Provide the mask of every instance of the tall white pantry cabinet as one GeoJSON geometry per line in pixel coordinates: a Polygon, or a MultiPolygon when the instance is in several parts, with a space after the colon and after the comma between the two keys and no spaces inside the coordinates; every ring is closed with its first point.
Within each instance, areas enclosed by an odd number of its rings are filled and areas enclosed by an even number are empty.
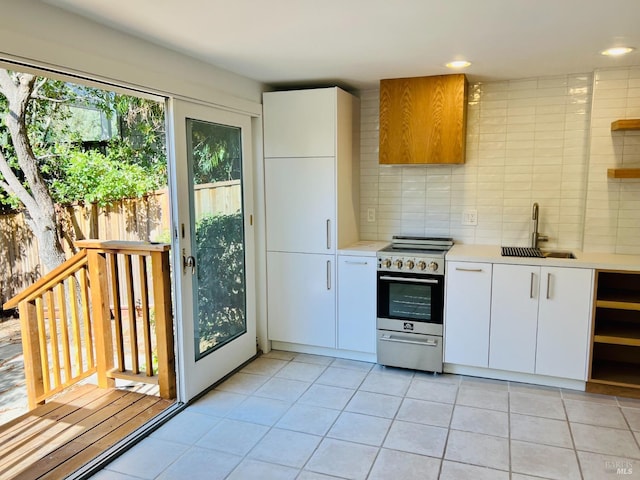
{"type": "Polygon", "coordinates": [[[337,249],[358,241],[359,196],[359,100],[341,89],[333,88],[271,92],[263,93],[267,267],[268,336],[272,341],[318,347],[333,348],[337,347],[336,286],[337,249]]]}

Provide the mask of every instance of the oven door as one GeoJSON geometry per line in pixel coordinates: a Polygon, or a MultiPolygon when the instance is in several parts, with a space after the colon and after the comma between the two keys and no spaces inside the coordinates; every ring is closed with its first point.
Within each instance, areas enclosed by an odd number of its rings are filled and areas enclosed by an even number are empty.
{"type": "Polygon", "coordinates": [[[444,276],[398,272],[390,272],[378,271],[377,276],[377,318],[421,323],[443,325],[444,276]]]}

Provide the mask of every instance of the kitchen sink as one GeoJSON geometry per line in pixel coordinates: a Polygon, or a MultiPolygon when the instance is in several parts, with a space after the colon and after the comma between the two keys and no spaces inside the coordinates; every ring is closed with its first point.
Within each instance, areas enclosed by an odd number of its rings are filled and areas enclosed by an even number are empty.
{"type": "Polygon", "coordinates": [[[576,258],[574,254],[572,252],[566,251],[560,251],[542,250],[542,253],[543,257],[548,258],[572,259],[576,258]]]}

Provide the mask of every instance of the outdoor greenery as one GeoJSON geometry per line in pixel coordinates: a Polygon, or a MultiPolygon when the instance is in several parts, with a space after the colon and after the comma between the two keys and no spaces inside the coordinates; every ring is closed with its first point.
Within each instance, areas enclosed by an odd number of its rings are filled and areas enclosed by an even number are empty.
{"type": "MultiPolygon", "coordinates": [[[[61,219],[61,205],[76,202],[104,206],[124,198],[140,197],[167,184],[167,168],[164,103],[18,72],[0,69],[0,213],[22,211],[30,229],[37,239],[43,271],[51,271],[65,260],[62,239],[73,240],[74,234],[65,230],[73,227],[61,219]]],[[[206,216],[196,224],[196,244],[198,263],[198,317],[196,337],[199,353],[226,342],[245,331],[245,287],[243,219],[241,211],[206,216]]],[[[241,179],[241,142],[238,128],[190,120],[188,135],[192,146],[193,180],[195,185],[241,179]]]]}
{"type": "Polygon", "coordinates": [[[51,186],[53,196],[56,201],[63,204],[73,202],[96,203],[100,206],[104,206],[115,201],[125,198],[139,197],[158,188],[163,180],[143,166],[135,163],[125,162],[113,155],[106,155],[96,150],[81,151],[73,150],[60,158],[58,166],[64,173],[61,177],[53,179],[51,186]]]}
{"type": "Polygon", "coordinates": [[[65,224],[59,216],[60,205],[73,202],[105,204],[122,198],[139,197],[166,184],[165,124],[164,103],[0,68],[0,213],[23,211],[29,228],[38,240],[40,259],[45,271],[50,271],[65,260],[63,239],[74,239],[74,232],[65,231],[65,224]]]}
{"type": "Polygon", "coordinates": [[[196,226],[197,257],[200,265],[198,269],[198,332],[196,332],[196,352],[203,352],[245,332],[245,281],[243,240],[244,234],[241,212],[232,214],[221,214],[204,217],[196,226]]]}
{"type": "Polygon", "coordinates": [[[239,137],[237,128],[219,125],[214,125],[204,122],[195,121],[190,123],[192,144],[193,146],[194,184],[202,184],[237,179],[241,179],[241,145],[238,141],[239,137]]]}
{"type": "MultiPolygon", "coordinates": [[[[105,204],[124,198],[139,197],[166,184],[166,157],[164,135],[164,109],[161,103],[136,97],[39,77],[40,93],[30,101],[26,117],[29,142],[38,161],[38,166],[55,202],[61,204],[76,202],[105,204]]],[[[0,147],[14,170],[21,174],[6,122],[0,122],[0,147]]],[[[0,209],[21,209],[19,198],[5,191],[0,191],[0,209]]],[[[8,109],[6,98],[0,94],[0,113],[8,109]]]]}

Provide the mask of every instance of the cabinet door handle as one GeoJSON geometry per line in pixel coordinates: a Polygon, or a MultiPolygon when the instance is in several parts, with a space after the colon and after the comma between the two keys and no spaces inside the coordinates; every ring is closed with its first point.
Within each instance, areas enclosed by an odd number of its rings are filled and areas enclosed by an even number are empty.
{"type": "Polygon", "coordinates": [[[397,338],[391,335],[384,334],[380,337],[380,341],[389,342],[409,344],[416,345],[424,346],[437,347],[438,345],[438,341],[434,339],[422,340],[409,340],[401,338],[397,338]]]}
{"type": "Polygon", "coordinates": [[[483,272],[483,269],[479,268],[475,269],[468,268],[464,268],[456,267],[456,271],[469,272],[483,272]]]}
{"type": "Polygon", "coordinates": [[[328,219],[326,221],[326,230],[327,236],[326,240],[327,244],[327,250],[330,250],[331,248],[331,221],[332,220],[328,219]]]}
{"type": "Polygon", "coordinates": [[[546,295],[546,299],[550,299],[550,289],[551,273],[547,273],[547,278],[546,295]]]}
{"type": "Polygon", "coordinates": [[[326,263],[327,265],[327,272],[326,270],[327,276],[327,290],[331,290],[331,261],[329,260],[328,259],[326,263]]]}
{"type": "Polygon", "coordinates": [[[534,281],[535,273],[533,272],[531,272],[530,281],[530,298],[533,299],[534,297],[534,281]]]}
{"type": "Polygon", "coordinates": [[[344,264],[357,265],[368,265],[368,262],[366,261],[351,261],[345,260],[344,264]]]}

